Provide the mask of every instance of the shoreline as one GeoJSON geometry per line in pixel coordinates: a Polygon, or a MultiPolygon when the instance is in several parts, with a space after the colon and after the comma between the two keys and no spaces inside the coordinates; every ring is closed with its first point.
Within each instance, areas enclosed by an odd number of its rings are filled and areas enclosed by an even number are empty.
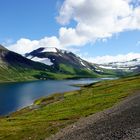
{"type": "MultiPolygon", "coordinates": [[[[1,127],[0,131],[1,135],[0,139],[4,139],[5,137],[9,140],[13,139],[15,140],[32,138],[30,139],[45,139],[50,137],[62,131],[66,128],[71,125],[75,128],[74,124],[80,120],[84,123],[84,118],[94,115],[112,107],[128,97],[133,96],[136,91],[140,91],[140,76],[132,77],[109,81],[105,81],[91,85],[87,87],[83,87],[80,91],[68,92],[64,94],[56,94],[47,98],[43,98],[36,103],[40,107],[32,109],[30,108],[21,110],[18,112],[12,114],[11,116],[0,119],[1,127]],[[12,127],[11,125],[12,122],[12,127]],[[20,132],[19,130],[20,127],[20,132]]],[[[76,138],[76,140],[92,140],[90,139],[81,138],[80,135],[87,134],[86,136],[91,136],[86,133],[85,129],[79,133],[76,131],[74,131],[79,138],[80,139],[76,138]]],[[[86,120],[85,123],[88,123],[87,130],[92,134],[90,130],[95,130],[91,127],[96,125],[91,125],[86,120]]],[[[109,124],[113,124],[115,126],[114,121],[118,123],[118,120],[114,119],[110,119],[113,121],[105,126],[110,126],[109,124]]],[[[66,140],[68,140],[74,134],[67,135],[66,133],[62,133],[66,135],[66,140]]],[[[123,112],[122,117],[130,114],[130,110],[128,113],[123,112]]],[[[104,125],[101,124],[101,127],[98,126],[97,128],[104,128],[104,125]]],[[[99,124],[104,121],[98,121],[98,125],[99,124]]],[[[111,127],[111,131],[115,127],[111,127]]],[[[127,122],[126,120],[121,122],[127,122]]],[[[106,122],[102,123],[106,125],[106,122]]],[[[138,98],[138,103],[140,103],[139,100],[138,98]]],[[[104,131],[102,132],[106,132],[105,128],[104,131]]],[[[115,118],[120,118],[119,116],[115,118]]],[[[65,140],[64,138],[60,140],[65,140]]],[[[109,114],[106,116],[110,116],[109,114]]],[[[134,113],[135,114],[138,112],[134,113]]],[[[117,127],[120,128],[122,127],[117,127]]],[[[123,127],[126,128],[128,127],[123,127]]],[[[117,132],[119,131],[114,131],[117,132]]],[[[98,133],[93,133],[96,134],[98,133]]],[[[101,139],[96,139],[99,140],[101,139]]]]}
{"type": "MultiPolygon", "coordinates": [[[[11,116],[11,115],[21,111],[22,110],[30,108],[36,108],[36,105],[34,103],[37,101],[43,99],[41,98],[46,98],[56,95],[54,94],[58,94],[60,93],[54,92],[56,93],[49,94],[51,95],[43,96],[34,100],[31,104],[18,109],[15,111],[13,111],[9,113],[4,115],[0,115],[0,119],[2,117],[6,117],[11,116]]],[[[86,78],[72,79],[61,79],[64,80],[73,80],[88,79],[94,79],[92,80],[97,79],[103,79],[99,81],[93,81],[92,83],[82,84],[73,84],[69,86],[73,86],[81,88],[79,90],[80,90],[85,87],[87,87],[94,84],[102,82],[103,81],[113,80],[117,79],[112,77],[110,78],[86,78]]],[[[26,81],[16,82],[4,83],[0,83],[1,85],[10,84],[15,84],[26,83],[35,82],[44,81],[48,81],[46,80],[34,80],[32,81],[26,81]]],[[[71,90],[73,91],[69,91],[61,93],[60,94],[64,94],[68,92],[74,92],[79,91],[77,90],[71,90]]],[[[57,80],[59,81],[58,78],[57,80]]]]}
{"type": "Polygon", "coordinates": [[[16,83],[20,83],[24,82],[22,83],[26,82],[24,83],[28,82],[41,81],[54,80],[72,80],[85,79],[90,79],[88,78],[92,79],[96,78],[94,79],[98,78],[103,79],[108,79],[108,78],[112,79],[116,79],[116,76],[113,77],[112,75],[106,75],[108,76],[99,77],[101,76],[97,77],[89,77],[91,76],[87,77],[89,76],[85,77],[84,76],[82,77],[83,76],[79,77],[74,76],[76,77],[66,78],[64,78],[60,79],[62,78],[59,79],[55,78],[57,79],[51,78],[53,79],[49,78],[44,80],[42,79],[31,79],[27,80],[15,81],[0,81],[0,84],[5,84],[16,83]]]}

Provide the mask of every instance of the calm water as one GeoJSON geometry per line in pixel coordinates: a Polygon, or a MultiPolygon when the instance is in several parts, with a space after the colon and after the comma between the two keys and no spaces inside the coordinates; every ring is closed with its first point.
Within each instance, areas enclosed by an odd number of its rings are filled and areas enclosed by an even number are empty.
{"type": "Polygon", "coordinates": [[[0,84],[0,115],[6,115],[17,110],[29,105],[33,103],[33,101],[43,96],[46,96],[53,93],[60,93],[68,91],[78,90],[81,88],[77,87],[71,85],[76,84],[86,84],[95,82],[100,81],[105,79],[80,79],[78,80],[54,80],[40,81],[30,82],[16,83],[4,84],[0,84]]]}

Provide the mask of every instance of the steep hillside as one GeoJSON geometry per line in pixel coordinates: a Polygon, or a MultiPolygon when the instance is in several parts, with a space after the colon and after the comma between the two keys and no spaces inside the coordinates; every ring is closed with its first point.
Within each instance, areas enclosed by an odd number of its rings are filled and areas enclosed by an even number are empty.
{"type": "Polygon", "coordinates": [[[0,45],[0,82],[9,81],[17,81],[32,80],[36,79],[35,75],[42,71],[46,70],[48,67],[46,65],[32,61],[16,53],[12,52],[0,45]]]}

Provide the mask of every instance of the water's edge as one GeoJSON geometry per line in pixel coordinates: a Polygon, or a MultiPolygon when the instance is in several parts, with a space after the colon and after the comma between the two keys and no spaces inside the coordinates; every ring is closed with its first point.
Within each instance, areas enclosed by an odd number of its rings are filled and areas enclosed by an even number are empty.
{"type": "MultiPolygon", "coordinates": [[[[6,108],[0,107],[0,111],[1,111],[1,108],[2,108],[3,112],[0,112],[0,115],[1,116],[8,116],[12,114],[13,113],[28,107],[32,106],[35,100],[38,100],[43,97],[48,97],[46,96],[52,95],[52,96],[57,93],[62,93],[79,90],[82,88],[80,87],[86,86],[89,84],[91,84],[105,80],[111,80],[115,78],[103,78],[97,79],[93,78],[95,79],[87,79],[69,80],[58,80],[42,81],[24,82],[16,83],[12,83],[6,84],[8,83],[0,84],[0,86],[5,85],[7,85],[5,86],[12,89],[12,88],[15,84],[17,87],[14,92],[14,89],[9,91],[8,96],[9,100],[8,101],[12,99],[14,100],[12,101],[17,100],[15,101],[19,103],[17,105],[15,102],[14,106],[11,102],[11,106],[13,107],[6,107],[10,110],[5,112],[6,108]],[[20,92],[20,88],[22,89],[21,94],[20,92]],[[14,94],[15,94],[15,97],[11,96],[14,94]],[[57,87],[58,85],[59,89],[58,91],[57,88],[57,87]],[[37,89],[39,91],[36,91],[36,87],[37,89]],[[55,88],[57,89],[52,90],[54,88],[55,88]],[[19,91],[19,92],[17,91],[18,89],[19,91]],[[13,92],[13,94],[10,93],[13,92]],[[10,95],[11,97],[11,98],[9,97],[10,95]],[[43,87],[44,89],[41,88],[43,87]],[[17,99],[13,99],[14,98],[15,98],[17,99]],[[43,94],[42,92],[43,90],[43,94]],[[38,94],[39,93],[41,94],[38,94]]],[[[0,106],[2,104],[1,101],[2,99],[0,95],[0,106]]],[[[1,87],[0,89],[0,93],[1,95],[1,87]]],[[[9,101],[8,104],[10,103],[9,101]]],[[[7,106],[6,103],[5,105],[7,106]]],[[[7,102],[7,99],[6,100],[7,102]]]]}

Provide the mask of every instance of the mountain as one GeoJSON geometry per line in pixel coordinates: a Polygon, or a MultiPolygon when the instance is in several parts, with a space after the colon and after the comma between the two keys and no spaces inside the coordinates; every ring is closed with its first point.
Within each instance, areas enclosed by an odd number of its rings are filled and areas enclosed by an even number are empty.
{"type": "Polygon", "coordinates": [[[102,68],[106,69],[119,70],[125,71],[133,73],[140,73],[140,58],[136,58],[138,59],[129,60],[131,61],[117,62],[113,62],[105,64],[100,65],[99,67],[102,68]]]}
{"type": "Polygon", "coordinates": [[[37,63],[26,58],[14,52],[10,51],[2,46],[0,44],[0,59],[1,63],[4,63],[8,66],[19,67],[33,69],[43,70],[47,68],[47,66],[41,63],[37,63]]]}
{"type": "Polygon", "coordinates": [[[1,45],[0,46],[0,74],[1,72],[0,78],[0,82],[8,82],[23,81],[41,79],[41,80],[52,79],[62,79],[71,78],[92,77],[98,77],[100,76],[99,72],[93,72],[95,68],[89,63],[85,61],[73,54],[73,53],[56,49],[52,48],[47,49],[48,53],[44,52],[45,50],[41,48],[34,51],[28,54],[26,54],[27,58],[14,52],[10,51],[1,45]],[[30,56],[31,60],[29,58],[30,56]]]}
{"type": "Polygon", "coordinates": [[[56,48],[46,47],[47,48],[44,47],[37,49],[29,53],[25,54],[26,58],[31,59],[31,60],[43,63],[49,66],[53,72],[69,74],[77,75],[90,76],[90,77],[92,76],[97,77],[101,75],[101,74],[105,74],[103,70],[102,70],[97,66],[82,59],[78,56],[71,52],[65,50],[61,50],[56,48]]]}
{"type": "Polygon", "coordinates": [[[33,51],[25,55],[28,58],[34,61],[37,61],[45,64],[55,69],[56,70],[60,70],[61,72],[61,64],[66,65],[70,67],[71,66],[76,69],[81,69],[94,70],[95,68],[91,64],[86,61],[82,60],[82,59],[71,52],[66,51],[64,50],[60,50],[56,48],[40,48],[38,49],[33,51]]]}
{"type": "Polygon", "coordinates": [[[47,69],[49,67],[44,64],[32,61],[24,57],[5,48],[1,45],[0,46],[0,74],[1,72],[0,78],[0,82],[7,81],[20,81],[32,79],[36,79],[35,76],[41,71],[43,71],[47,69]]]}
{"type": "Polygon", "coordinates": [[[34,61],[43,63],[49,66],[52,72],[57,73],[71,74],[75,76],[76,77],[96,77],[115,76],[123,76],[128,74],[128,72],[120,69],[114,69],[106,68],[107,66],[90,63],[82,59],[78,56],[71,52],[65,50],[61,50],[53,47],[41,47],[29,53],[25,54],[25,57],[34,61]]]}
{"type": "MultiPolygon", "coordinates": [[[[0,74],[1,72],[0,78],[0,82],[6,82],[23,81],[41,79],[41,80],[52,79],[62,79],[75,78],[100,77],[101,77],[123,76],[129,73],[125,71],[118,69],[109,69],[103,68],[106,66],[95,64],[90,63],[82,59],[78,56],[71,52],[65,50],[61,50],[56,48],[42,48],[44,47],[35,50],[29,53],[25,54],[25,57],[21,55],[14,52],[10,51],[1,45],[0,46],[0,74]]],[[[109,63],[106,67],[109,65],[113,65],[109,63]]]]}

